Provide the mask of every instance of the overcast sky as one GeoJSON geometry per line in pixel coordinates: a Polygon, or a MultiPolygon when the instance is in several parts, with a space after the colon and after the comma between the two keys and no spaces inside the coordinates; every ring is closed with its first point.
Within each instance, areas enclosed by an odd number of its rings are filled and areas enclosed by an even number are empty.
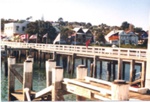
{"type": "Polygon", "coordinates": [[[108,25],[113,26],[115,25],[120,26],[123,21],[127,21],[131,23],[137,27],[141,27],[145,30],[148,30],[149,22],[150,22],[149,18],[150,12],[150,0],[1,0],[0,2],[1,18],[10,19],[8,18],[17,19],[26,19],[27,17],[32,16],[33,20],[37,20],[41,19],[42,15],[44,16],[44,20],[52,21],[56,21],[61,17],[66,21],[72,22],[73,21],[90,23],[93,25],[98,25],[102,23],[104,23],[108,25]]]}

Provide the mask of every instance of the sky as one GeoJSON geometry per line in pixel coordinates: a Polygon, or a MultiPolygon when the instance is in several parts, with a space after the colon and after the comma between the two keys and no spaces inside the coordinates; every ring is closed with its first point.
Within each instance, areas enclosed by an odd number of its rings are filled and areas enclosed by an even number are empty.
{"type": "Polygon", "coordinates": [[[81,22],[90,23],[93,25],[98,25],[102,23],[112,26],[121,26],[122,22],[126,21],[132,24],[136,27],[140,27],[144,29],[144,30],[148,30],[150,23],[150,0],[0,0],[0,4],[1,18],[10,19],[8,18],[15,19],[25,19],[30,16],[32,16],[32,20],[40,20],[43,15],[45,21],[56,21],[59,19],[58,18],[62,17],[64,21],[75,22],[73,21],[81,22]]]}

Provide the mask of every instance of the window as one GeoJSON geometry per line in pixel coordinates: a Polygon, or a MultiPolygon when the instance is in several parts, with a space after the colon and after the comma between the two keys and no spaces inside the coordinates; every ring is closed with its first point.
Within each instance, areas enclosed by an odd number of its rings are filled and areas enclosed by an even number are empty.
{"type": "Polygon", "coordinates": [[[19,30],[19,26],[16,26],[16,31],[18,31],[19,30]]]}
{"type": "Polygon", "coordinates": [[[25,31],[25,26],[23,26],[22,29],[22,31],[25,31]]]}

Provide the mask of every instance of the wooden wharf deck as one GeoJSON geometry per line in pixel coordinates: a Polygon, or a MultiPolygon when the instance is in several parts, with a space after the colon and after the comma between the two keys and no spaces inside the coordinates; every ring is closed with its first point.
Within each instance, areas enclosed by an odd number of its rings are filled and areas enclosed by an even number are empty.
{"type": "Polygon", "coordinates": [[[123,99],[119,98],[117,99],[122,100],[150,100],[150,94],[147,93],[148,89],[146,88],[134,88],[129,86],[130,83],[117,83],[106,81],[100,79],[96,79],[91,77],[87,77],[87,68],[83,65],[79,65],[77,68],[77,74],[75,79],[63,78],[63,71],[64,69],[60,66],[56,66],[55,61],[49,62],[49,66],[50,65],[52,70],[47,70],[48,72],[46,76],[49,75],[46,83],[49,83],[46,88],[38,92],[33,91],[32,88],[32,64],[33,62],[31,58],[29,61],[29,59],[24,62],[24,70],[23,74],[23,78],[17,71],[16,68],[19,67],[23,66],[22,64],[15,64],[15,58],[13,57],[9,57],[9,78],[8,82],[9,88],[9,100],[30,101],[49,101],[64,100],[63,95],[70,94],[74,94],[77,96],[77,100],[84,100],[88,99],[93,100],[113,100],[113,98],[114,94],[118,95],[122,94],[123,99]],[[15,76],[23,85],[23,90],[15,90],[14,87],[14,80],[15,76]],[[114,86],[115,85],[120,86],[115,88],[115,91],[113,90],[114,86]]]}
{"type": "MultiPolygon", "coordinates": [[[[111,100],[111,94],[108,94],[106,91],[105,93],[105,89],[109,91],[107,92],[111,92],[111,87],[112,86],[101,83],[95,82],[88,82],[85,80],[69,79],[69,81],[74,82],[78,82],[82,84],[83,84],[87,85],[84,87],[82,86],[71,83],[69,83],[61,82],[63,83],[63,87],[67,87],[64,89],[63,88],[64,95],[67,94],[74,94],[83,96],[87,98],[87,99],[94,100],[111,100]],[[89,86],[90,84],[93,88],[96,87],[98,88],[96,89],[92,89],[85,87],[87,86],[89,86]],[[100,88],[102,88],[104,91],[100,92],[99,89],[100,88]],[[68,93],[66,92],[67,90],[68,92],[68,93]]],[[[149,101],[150,99],[150,94],[142,94],[137,92],[129,91],[129,99],[132,100],[136,100],[149,101]]],[[[31,96],[31,101],[47,101],[51,99],[47,97],[50,96],[51,98],[51,92],[48,93],[38,98],[35,98],[36,91],[35,93],[35,91],[31,91],[30,98],[31,96]]],[[[22,90],[17,90],[13,93],[11,93],[13,97],[14,96],[16,100],[23,101],[24,99],[23,100],[23,95],[22,90]]]]}

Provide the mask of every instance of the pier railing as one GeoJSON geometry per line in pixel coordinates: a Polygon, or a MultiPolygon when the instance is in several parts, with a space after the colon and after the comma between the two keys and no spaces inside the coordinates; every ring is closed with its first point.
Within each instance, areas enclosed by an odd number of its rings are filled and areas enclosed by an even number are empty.
{"type": "Polygon", "coordinates": [[[94,55],[99,56],[103,55],[108,56],[122,56],[127,58],[129,57],[133,57],[137,59],[142,59],[140,58],[146,59],[147,51],[146,49],[140,49],[124,48],[119,48],[103,47],[89,46],[87,49],[86,46],[70,45],[51,44],[34,43],[28,43],[14,42],[10,42],[2,41],[0,45],[3,46],[5,45],[16,48],[31,48],[39,50],[52,51],[57,51],[65,53],[74,53],[81,54],[94,55]]]}

